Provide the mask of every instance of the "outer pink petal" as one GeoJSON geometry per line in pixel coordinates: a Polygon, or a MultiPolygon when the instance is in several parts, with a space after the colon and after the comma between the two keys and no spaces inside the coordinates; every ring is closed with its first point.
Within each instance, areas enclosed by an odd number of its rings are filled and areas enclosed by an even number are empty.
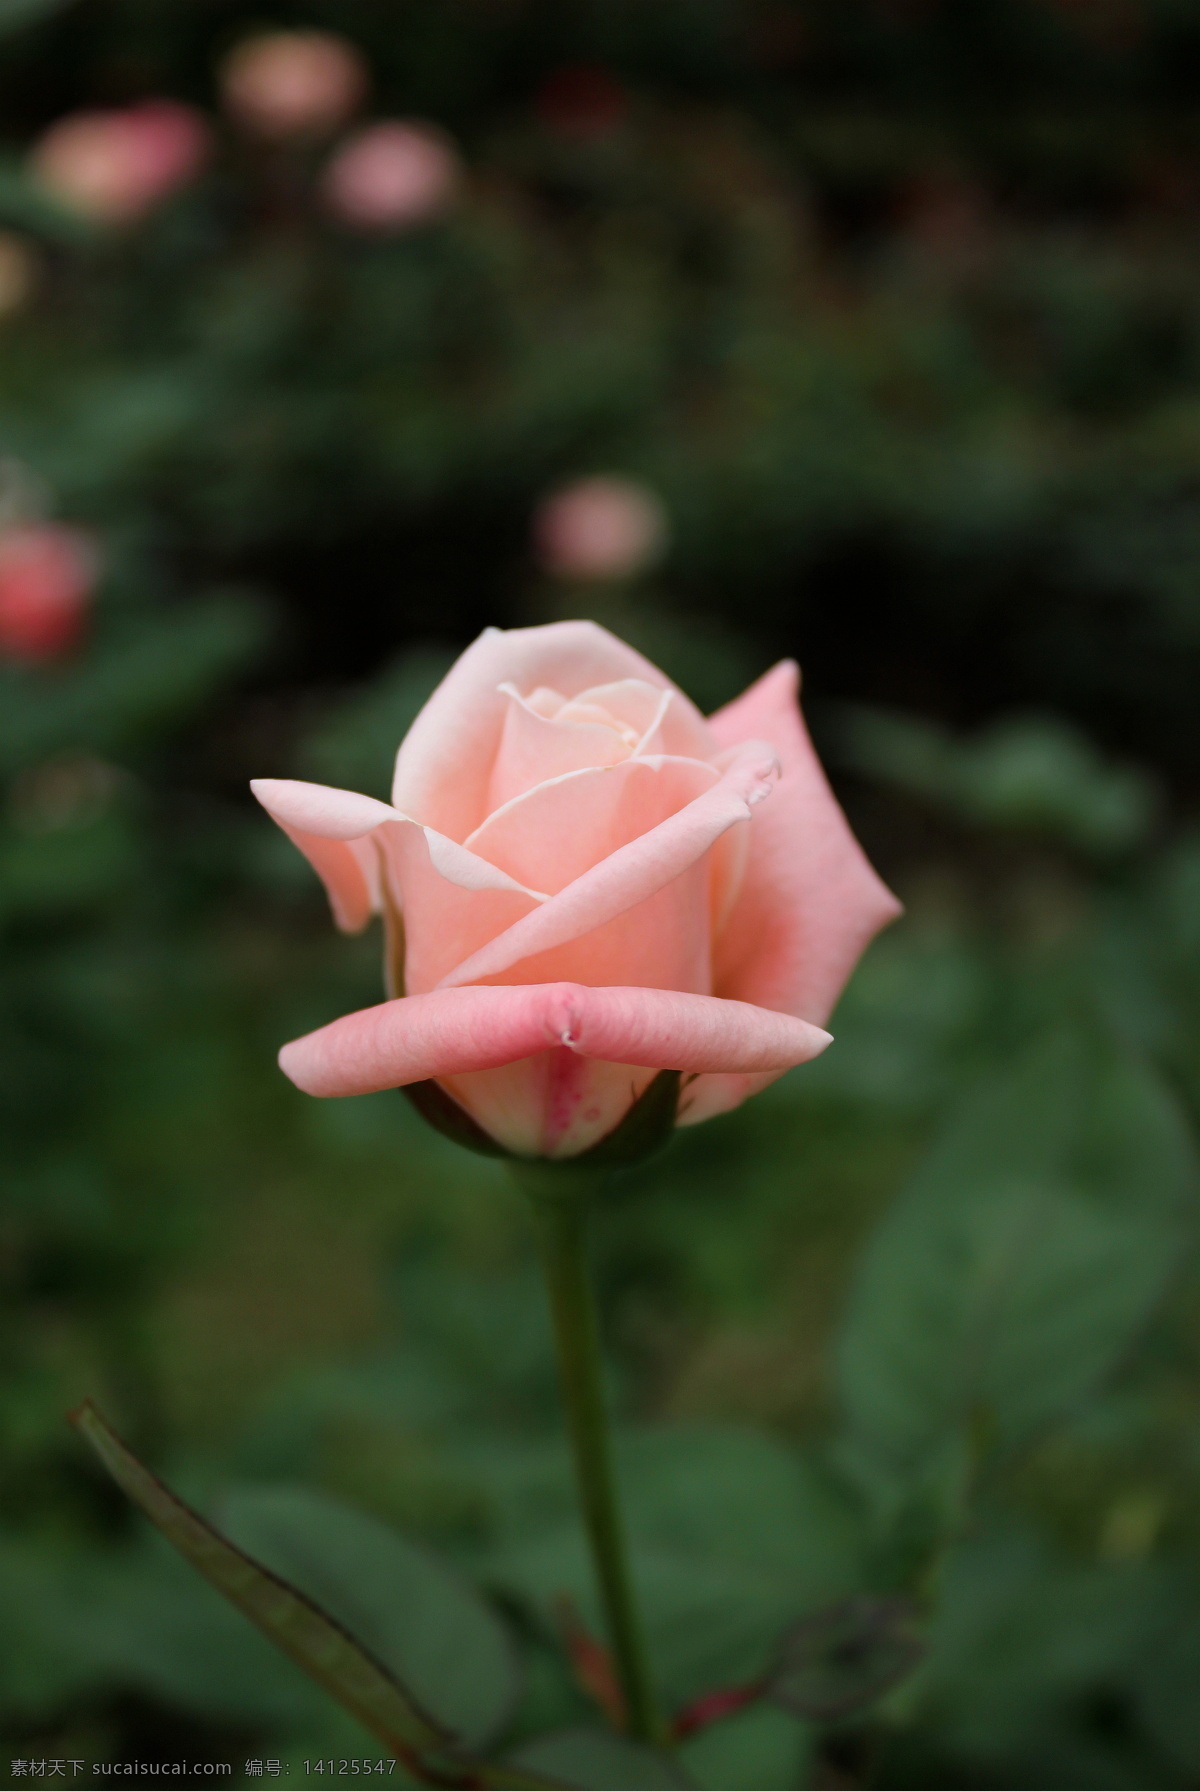
{"type": "MultiPolygon", "coordinates": [[[[730,747],[750,736],[771,741],[784,770],[771,800],[755,816],[744,882],[716,946],[714,986],[719,994],[824,1023],[855,964],[873,935],[901,912],[900,904],[874,872],[854,837],[824,775],[801,716],[797,698],[799,675],[796,663],[785,660],[734,702],[710,718],[710,727],[723,746],[730,747]]],[[[683,1120],[688,1124],[736,1105],[771,1077],[703,1081],[694,1087],[683,1120]]]]}
{"type": "Polygon", "coordinates": [[[487,811],[487,793],[509,698],[498,688],[507,681],[525,694],[546,685],[570,698],[590,687],[636,677],[664,689],[670,681],[638,653],[592,622],[576,621],[508,631],[488,629],[461,655],[415,720],[398,751],[392,801],[399,810],[461,842],[481,823],[487,811]]]}
{"type": "Polygon", "coordinates": [[[279,1065],[296,1085],[311,1095],[338,1096],[373,1092],[424,1080],[498,1067],[558,1046],[588,1059],[689,1072],[778,1072],[817,1055],[830,1042],[828,1034],[802,1020],[741,1003],[674,991],[559,983],[449,989],[387,1002],[346,1016],[282,1048],[279,1065]]]}
{"type": "Polygon", "coordinates": [[[694,864],[731,827],[747,819],[770,790],[779,768],[770,749],[757,742],[749,742],[714,786],[654,828],[616,850],[490,942],[442,979],[442,987],[455,987],[503,974],[524,960],[579,938],[647,899],[694,864]]]}
{"type": "Polygon", "coordinates": [[[378,868],[374,848],[364,835],[390,813],[388,806],[367,796],[284,780],[258,779],[250,784],[254,794],[315,869],[326,889],[337,926],[345,932],[360,932],[379,905],[378,868]],[[278,791],[292,796],[283,813],[276,798],[278,791]]]}
{"type": "Polygon", "coordinates": [[[424,829],[386,804],[361,794],[291,780],[257,779],[251,785],[258,800],[306,856],[324,881],[338,924],[351,931],[359,929],[380,905],[380,862],[384,854],[408,900],[404,867],[414,865],[413,881],[434,886],[434,900],[422,912],[418,895],[413,915],[421,923],[419,936],[441,955],[434,980],[482,942],[506,928],[545,897],[520,886],[495,865],[430,829],[424,829]]]}

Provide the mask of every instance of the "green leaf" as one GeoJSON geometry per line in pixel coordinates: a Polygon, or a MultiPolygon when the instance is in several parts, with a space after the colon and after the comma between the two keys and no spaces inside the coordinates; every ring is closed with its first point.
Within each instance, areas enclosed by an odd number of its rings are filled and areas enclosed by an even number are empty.
{"type": "Polygon", "coordinates": [[[1072,1032],[1045,1040],[958,1115],[882,1225],[867,1252],[847,1314],[839,1351],[840,1390],[854,1445],[887,1471],[912,1475],[970,1427],[1013,1445],[1068,1409],[1116,1365],[1155,1305],[1185,1243],[1194,1172],[1191,1143],[1174,1104],[1152,1070],[1104,1041],[1072,1032]]]}
{"type": "Polygon", "coordinates": [[[513,1758],[516,1765],[547,1774],[570,1791],[683,1791],[693,1783],[671,1758],[651,1748],[605,1731],[578,1729],[543,1737],[521,1749],[513,1758]]]}
{"type": "Polygon", "coordinates": [[[680,1761],[702,1791],[794,1791],[807,1782],[806,1773],[812,1750],[812,1731],[782,1710],[760,1703],[706,1728],[679,1748],[680,1761]]]}
{"type": "Polygon", "coordinates": [[[472,1587],[434,1554],[400,1536],[370,1516],[305,1488],[278,1487],[237,1490],[221,1503],[221,1527],[232,1542],[328,1612],[408,1688],[440,1727],[471,1749],[481,1746],[501,1728],[517,1700],[519,1681],[515,1652],[504,1627],[472,1587]]]}
{"type": "Polygon", "coordinates": [[[9,34],[63,9],[70,0],[0,0],[0,37],[9,34]]]}
{"type": "MultiPolygon", "coordinates": [[[[1179,1607],[1174,1595],[1179,1569],[1146,1563],[1099,1566],[1060,1555],[1032,1531],[1007,1525],[977,1533],[949,1555],[940,1582],[940,1597],[931,1628],[930,1653],[920,1672],[920,1700],[925,1722],[954,1753],[990,1763],[1022,1749],[1040,1750],[1051,1724],[1064,1713],[1082,1713],[1090,1701],[1126,1685],[1130,1668],[1143,1662],[1148,1676],[1170,1687],[1176,1667],[1162,1620],[1179,1607]]],[[[1048,1769],[1041,1783],[1061,1784],[1048,1769]]],[[[1187,1693],[1195,1703],[1195,1679],[1188,1682],[1187,1693]]]]}
{"type": "Polygon", "coordinates": [[[837,1720],[860,1710],[909,1676],[925,1653],[925,1643],[917,1630],[915,1605],[903,1598],[875,1598],[859,1595],[792,1624],[782,1639],[779,1655],[767,1679],[764,1693],[792,1713],[817,1721],[837,1720]]]}
{"type": "Polygon", "coordinates": [[[450,1736],[383,1667],[342,1626],[292,1586],[230,1544],[140,1464],[88,1402],[73,1414],[73,1421],[121,1487],[182,1555],[276,1644],[401,1759],[444,1750],[450,1736]]]}
{"type": "MultiPolygon", "coordinates": [[[[796,1615],[846,1593],[859,1582],[858,1535],[845,1503],[804,1458],[764,1435],[732,1426],[678,1426],[619,1435],[616,1452],[632,1550],[634,1575],[644,1613],[656,1684],[668,1703],[689,1701],[714,1686],[757,1679],[770,1668],[772,1641],[796,1615]]],[[[587,1546],[580,1524],[565,1450],[530,1460],[523,1469],[511,1446],[505,1453],[510,1484],[493,1483],[500,1543],[490,1562],[496,1577],[549,1613],[560,1592],[570,1592],[594,1630],[601,1626],[587,1546]]]]}

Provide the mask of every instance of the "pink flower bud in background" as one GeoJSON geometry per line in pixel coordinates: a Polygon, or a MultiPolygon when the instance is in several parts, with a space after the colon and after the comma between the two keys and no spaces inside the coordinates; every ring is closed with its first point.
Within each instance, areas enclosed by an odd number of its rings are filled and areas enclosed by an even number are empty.
{"type": "Polygon", "coordinates": [[[54,659],[69,651],[81,637],[86,620],[88,601],[97,577],[97,554],[92,540],[81,531],[56,523],[31,523],[12,526],[0,532],[0,657],[36,662],[54,659]]]}
{"type": "Polygon", "coordinates": [[[325,169],[321,190],[329,211],[345,224],[366,231],[396,231],[421,223],[443,212],[452,200],[461,176],[461,163],[451,140],[433,125],[388,120],[360,131],[340,147],[325,169]]]}
{"type": "Polygon", "coordinates": [[[325,135],[342,125],[357,109],[367,92],[368,76],[365,60],[353,44],[334,34],[315,30],[267,32],[251,37],[235,47],[220,64],[219,83],[224,107],[237,124],[253,134],[272,140],[325,135]]]}
{"type": "Polygon", "coordinates": [[[62,118],[44,134],[31,153],[30,166],[34,178],[59,201],[92,220],[107,223],[122,223],[136,220],[194,176],[207,156],[210,138],[208,124],[195,109],[169,100],[152,100],[124,110],[77,112],[62,118]]]}
{"type": "Polygon", "coordinates": [[[547,570],[563,578],[601,580],[631,577],[653,563],[664,551],[668,537],[667,517],[659,500],[650,490],[632,481],[616,477],[597,476],[574,483],[543,500],[534,517],[534,537],[540,559],[547,570]]]}
{"type": "Polygon", "coordinates": [[[32,294],[37,282],[39,268],[37,259],[27,242],[20,236],[12,232],[0,230],[0,319],[19,311],[32,294]]]}

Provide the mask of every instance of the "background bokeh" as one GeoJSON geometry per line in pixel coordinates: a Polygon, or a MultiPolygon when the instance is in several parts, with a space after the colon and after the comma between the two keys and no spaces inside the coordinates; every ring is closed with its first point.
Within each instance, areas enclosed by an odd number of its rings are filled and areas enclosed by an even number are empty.
{"type": "Polygon", "coordinates": [[[14,1758],[223,1759],[363,1751],[362,1741],[146,1540],[63,1420],[90,1393],[145,1456],[204,1504],[235,1479],[323,1487],[439,1544],[483,1578],[523,1627],[533,1667],[519,1729],[580,1718],[544,1600],[585,1580],[562,1491],[552,1370],[527,1222],[501,1173],[425,1132],[398,1095],[310,1103],[273,1069],[278,1042],[379,994],[378,940],[335,938],[312,873],[247,798],[250,775],[307,776],[384,795],[397,738],[451,657],[480,629],[588,614],[616,629],[712,708],[785,653],[801,660],[812,728],[857,830],[909,912],[871,951],[837,1014],[830,1053],[628,1181],[599,1218],[597,1255],[660,1673],[675,1699],[753,1671],[762,1635],[841,1591],[921,1585],[937,1602],[932,1651],[914,1686],[866,1723],[819,1734],[775,1713],[751,1714],[691,1751],[705,1791],[920,1787],[953,1791],[1177,1791],[1200,1782],[1200,1321],[1190,1136],[1200,1109],[1200,723],[1200,12],[1190,0],[557,0],[355,0],[250,9],[238,0],[0,0],[0,1103],[0,1726],[14,1758]]]}

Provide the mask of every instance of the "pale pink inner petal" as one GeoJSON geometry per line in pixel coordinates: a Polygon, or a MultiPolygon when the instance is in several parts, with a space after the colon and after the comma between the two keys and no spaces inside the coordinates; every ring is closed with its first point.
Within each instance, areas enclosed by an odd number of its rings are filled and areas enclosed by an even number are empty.
{"type": "MultiPolygon", "coordinates": [[[[543,685],[538,687],[524,699],[535,712],[547,718],[552,718],[557,715],[567,701],[562,693],[549,687],[543,685]]],[[[506,688],[502,684],[501,689],[506,688]]]]}
{"type": "Polygon", "coordinates": [[[509,701],[499,687],[508,682],[521,692],[537,692],[541,686],[560,693],[567,701],[592,686],[635,677],[663,689],[669,681],[638,653],[595,624],[579,621],[511,631],[487,630],[462,654],[416,719],[398,750],[392,796],[395,808],[461,842],[480,824],[488,811],[488,789],[509,701]]]}
{"type": "MultiPolygon", "coordinates": [[[[517,963],[581,937],[646,900],[707,854],[716,840],[731,827],[748,819],[755,805],[769,795],[778,773],[778,763],[769,747],[760,742],[746,742],[735,764],[710,788],[656,826],[616,849],[498,936],[442,980],[449,987],[495,977],[517,963]]],[[[632,761],[640,766],[691,764],[695,761],[632,761]]],[[[620,766],[606,775],[626,770],[620,766]]]]}
{"type": "MultiPolygon", "coordinates": [[[[545,781],[575,770],[614,764],[628,757],[630,748],[604,718],[590,721],[584,716],[564,721],[560,712],[548,717],[510,686],[506,687],[508,703],[500,744],[492,770],[487,800],[490,813],[545,781]]],[[[560,699],[557,709],[564,709],[560,699]]]]}
{"type": "Polygon", "coordinates": [[[716,769],[693,759],[625,759],[622,763],[572,772],[539,784],[492,814],[467,840],[467,850],[487,860],[522,885],[555,894],[624,845],[649,832],[720,781],[716,769]]]}
{"type": "Polygon", "coordinates": [[[631,1106],[658,1072],[648,1068],[607,1063],[583,1057],[560,1046],[494,1069],[441,1078],[441,1084],[497,1142],[519,1155],[555,1158],[574,1156],[598,1142],[619,1124],[631,1106]]]}

